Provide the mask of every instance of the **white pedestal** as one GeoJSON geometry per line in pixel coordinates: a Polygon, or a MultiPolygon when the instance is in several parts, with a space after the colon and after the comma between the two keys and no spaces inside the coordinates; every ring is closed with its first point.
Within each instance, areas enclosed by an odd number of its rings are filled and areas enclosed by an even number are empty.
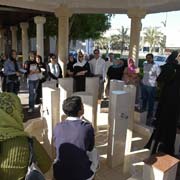
{"type": "Polygon", "coordinates": [[[96,132],[97,128],[97,105],[99,90],[99,77],[86,77],[86,87],[85,92],[91,94],[93,98],[93,124],[96,132]]]}
{"type": "Polygon", "coordinates": [[[179,160],[169,155],[165,154],[157,154],[150,157],[150,158],[145,160],[144,162],[145,164],[143,168],[143,180],[175,180],[176,178],[177,167],[179,162],[179,160]]]}
{"type": "Polygon", "coordinates": [[[46,87],[44,86],[48,84],[43,84],[43,88],[42,97],[43,95],[42,112],[43,110],[42,116],[44,120],[45,124],[44,125],[45,128],[44,133],[44,137],[43,137],[46,149],[51,157],[53,157],[54,149],[52,140],[53,136],[53,130],[56,124],[60,121],[59,106],[59,100],[60,92],[58,88],[51,88],[52,83],[51,85],[50,83],[50,87],[46,87]]]}
{"type": "Polygon", "coordinates": [[[110,87],[109,92],[109,96],[111,96],[112,91],[120,91],[124,89],[125,82],[120,80],[110,80],[110,87]]]}
{"type": "Polygon", "coordinates": [[[62,109],[62,105],[64,100],[72,95],[73,91],[73,78],[61,78],[60,80],[59,78],[59,82],[60,96],[60,100],[59,98],[60,102],[60,117],[63,117],[64,115],[64,113],[62,109]]]}
{"type": "Polygon", "coordinates": [[[109,121],[109,125],[108,142],[107,161],[107,162],[110,167],[114,167],[123,163],[125,150],[126,134],[128,126],[129,111],[130,105],[128,102],[129,102],[129,93],[128,93],[124,91],[112,91],[110,102],[109,121]]]}
{"type": "Polygon", "coordinates": [[[95,120],[95,116],[93,112],[94,112],[94,106],[93,108],[94,102],[93,103],[94,99],[92,95],[93,94],[90,94],[86,92],[77,92],[72,95],[74,96],[80,96],[84,105],[84,115],[83,115],[85,119],[91,123],[92,123],[92,124],[95,130],[97,128],[97,124],[95,120]]]}

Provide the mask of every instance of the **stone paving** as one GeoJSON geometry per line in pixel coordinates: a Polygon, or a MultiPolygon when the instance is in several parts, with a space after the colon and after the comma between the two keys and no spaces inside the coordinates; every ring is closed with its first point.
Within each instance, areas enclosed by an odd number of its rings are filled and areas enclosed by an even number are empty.
{"type": "MultiPolygon", "coordinates": [[[[108,113],[100,113],[100,108],[98,105],[98,117],[97,121],[98,127],[98,131],[96,134],[96,146],[98,150],[100,157],[100,167],[96,175],[95,180],[127,180],[125,179],[132,180],[141,180],[142,178],[142,169],[143,165],[142,160],[146,158],[148,156],[148,152],[143,152],[139,153],[138,150],[142,150],[142,148],[148,140],[148,136],[143,137],[136,133],[133,133],[132,151],[134,151],[134,155],[132,155],[130,159],[130,163],[131,165],[128,173],[123,173],[123,165],[118,166],[114,168],[111,168],[107,166],[107,161],[106,163],[107,155],[107,137],[108,133],[107,131],[108,113]]],[[[28,94],[26,93],[20,93],[19,95],[23,104],[28,104],[28,94]]],[[[47,175],[50,177],[46,180],[50,180],[53,172],[50,172],[51,175],[47,175]]],[[[40,118],[36,118],[32,120],[34,121],[39,119],[40,118]]],[[[178,179],[179,175],[176,180],[180,179],[179,177],[178,179]]],[[[38,131],[37,134],[39,133],[38,131]]]]}

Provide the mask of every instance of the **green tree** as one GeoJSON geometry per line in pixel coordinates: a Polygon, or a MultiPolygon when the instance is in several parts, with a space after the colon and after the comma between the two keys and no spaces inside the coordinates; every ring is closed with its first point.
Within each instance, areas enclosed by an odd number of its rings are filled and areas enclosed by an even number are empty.
{"type": "Polygon", "coordinates": [[[150,48],[150,52],[153,52],[154,51],[156,46],[160,46],[161,44],[162,42],[163,44],[163,36],[164,36],[162,32],[160,31],[158,27],[149,27],[145,29],[144,36],[144,41],[148,43],[150,48]]]}
{"type": "MultiPolygon", "coordinates": [[[[110,19],[111,15],[103,14],[75,14],[70,18],[69,23],[69,39],[72,40],[84,40],[89,38],[96,39],[100,37],[102,33],[109,29],[110,27],[110,19]]],[[[46,22],[44,26],[45,28],[45,36],[54,36],[58,34],[58,18],[54,16],[47,16],[46,18],[46,22]]],[[[35,37],[35,24],[32,22],[30,22],[29,34],[31,37],[35,37]]]]}
{"type": "Polygon", "coordinates": [[[96,39],[100,38],[103,32],[104,32],[110,28],[110,19],[111,15],[103,14],[74,14],[70,19],[70,26],[69,39],[72,40],[84,40],[89,38],[96,39]]]}

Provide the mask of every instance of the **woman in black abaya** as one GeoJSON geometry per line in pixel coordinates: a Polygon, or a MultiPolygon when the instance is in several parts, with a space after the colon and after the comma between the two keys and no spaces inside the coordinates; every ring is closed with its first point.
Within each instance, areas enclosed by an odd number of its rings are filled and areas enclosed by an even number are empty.
{"type": "Polygon", "coordinates": [[[179,51],[175,51],[168,57],[167,62],[162,68],[161,72],[158,78],[157,79],[158,84],[160,88],[160,95],[158,107],[156,113],[156,125],[155,123],[156,128],[153,133],[148,143],[145,147],[150,148],[151,145],[151,154],[157,153],[158,152],[162,152],[167,154],[174,155],[174,145],[176,136],[177,124],[179,118],[180,112],[180,53],[177,52],[179,51]]]}
{"type": "Polygon", "coordinates": [[[78,51],[77,64],[76,62],[73,66],[74,71],[73,69],[74,75],[73,74],[74,78],[74,91],[76,92],[81,91],[85,91],[85,78],[89,76],[90,76],[91,72],[90,73],[90,68],[89,64],[84,58],[84,54],[80,51],[79,53],[78,51]]]}

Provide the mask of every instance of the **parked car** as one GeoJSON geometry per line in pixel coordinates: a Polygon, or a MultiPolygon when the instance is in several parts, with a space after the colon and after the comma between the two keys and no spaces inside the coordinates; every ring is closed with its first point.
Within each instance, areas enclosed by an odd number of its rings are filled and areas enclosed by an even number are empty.
{"type": "Polygon", "coordinates": [[[154,58],[154,62],[160,66],[164,65],[166,63],[167,55],[155,55],[154,58]]]}

